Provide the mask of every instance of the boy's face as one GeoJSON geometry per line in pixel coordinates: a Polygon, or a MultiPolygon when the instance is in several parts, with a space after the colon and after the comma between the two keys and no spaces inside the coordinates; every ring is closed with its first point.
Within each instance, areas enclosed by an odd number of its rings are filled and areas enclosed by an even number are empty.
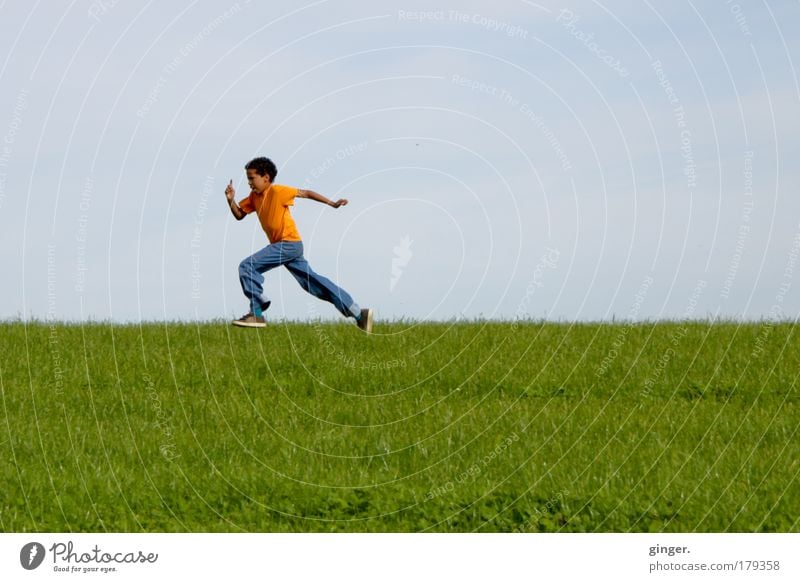
{"type": "Polygon", "coordinates": [[[248,183],[251,189],[257,192],[262,193],[268,189],[271,183],[269,175],[262,176],[255,169],[247,169],[246,172],[248,183]]]}

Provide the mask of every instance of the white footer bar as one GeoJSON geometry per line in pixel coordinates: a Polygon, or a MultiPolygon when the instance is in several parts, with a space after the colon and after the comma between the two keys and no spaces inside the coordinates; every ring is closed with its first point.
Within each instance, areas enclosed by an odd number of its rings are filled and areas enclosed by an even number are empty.
{"type": "Polygon", "coordinates": [[[800,534],[81,534],[0,534],[0,580],[176,580],[180,579],[269,580],[383,581],[502,580],[702,580],[800,581],[800,534]]]}

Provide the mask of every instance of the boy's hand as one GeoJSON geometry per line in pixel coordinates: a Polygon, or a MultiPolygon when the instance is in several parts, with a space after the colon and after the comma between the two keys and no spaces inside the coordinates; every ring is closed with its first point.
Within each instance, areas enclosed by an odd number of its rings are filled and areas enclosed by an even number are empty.
{"type": "Polygon", "coordinates": [[[228,201],[228,202],[232,202],[234,200],[235,196],[235,190],[232,183],[232,179],[227,187],[226,186],[225,193],[226,197],[228,201]]]}
{"type": "Polygon", "coordinates": [[[349,200],[345,199],[340,199],[334,202],[331,202],[331,206],[334,208],[338,208],[347,204],[349,200]]]}

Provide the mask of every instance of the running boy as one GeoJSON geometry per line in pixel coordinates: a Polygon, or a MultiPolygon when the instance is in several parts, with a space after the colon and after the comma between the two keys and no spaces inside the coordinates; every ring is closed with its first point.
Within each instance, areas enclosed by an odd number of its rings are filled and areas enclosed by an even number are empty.
{"type": "Polygon", "coordinates": [[[306,198],[338,208],[347,204],[347,199],[340,199],[334,202],[311,190],[304,190],[272,183],[278,173],[275,165],[269,158],[259,157],[248,162],[245,167],[248,181],[251,191],[248,197],[236,203],[232,179],[224,192],[232,213],[237,220],[242,220],[247,214],[255,212],[270,242],[267,246],[241,262],[239,266],[239,277],[244,294],[250,302],[250,312],[231,323],[243,327],[266,327],[264,313],[272,303],[263,293],[263,273],[281,265],[285,266],[304,289],[320,299],[330,302],[346,317],[352,317],[356,320],[358,327],[371,334],[373,322],[373,310],[368,308],[360,309],[348,293],[326,278],[314,272],[303,256],[303,244],[289,210],[296,198],[306,198]]]}

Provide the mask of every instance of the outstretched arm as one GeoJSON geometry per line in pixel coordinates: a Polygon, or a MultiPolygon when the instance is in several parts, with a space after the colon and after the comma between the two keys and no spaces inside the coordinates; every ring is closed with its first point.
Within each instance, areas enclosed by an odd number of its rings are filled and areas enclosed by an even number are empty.
{"type": "Polygon", "coordinates": [[[349,200],[345,199],[340,199],[335,202],[312,190],[304,190],[300,189],[295,197],[310,199],[333,207],[334,208],[338,208],[347,204],[349,200]]]}

